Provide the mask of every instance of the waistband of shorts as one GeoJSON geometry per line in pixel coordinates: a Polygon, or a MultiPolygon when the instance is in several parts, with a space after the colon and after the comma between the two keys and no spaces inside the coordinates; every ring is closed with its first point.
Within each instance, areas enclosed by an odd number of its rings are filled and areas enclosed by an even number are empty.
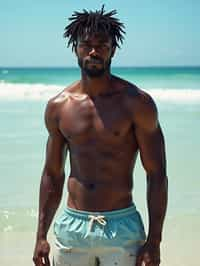
{"type": "Polygon", "coordinates": [[[132,203],[131,206],[126,208],[109,211],[99,211],[101,212],[86,211],[74,209],[67,207],[64,210],[65,213],[76,218],[88,219],[89,214],[90,215],[97,216],[105,216],[107,219],[119,218],[133,214],[137,212],[136,207],[134,203],[132,203]]]}

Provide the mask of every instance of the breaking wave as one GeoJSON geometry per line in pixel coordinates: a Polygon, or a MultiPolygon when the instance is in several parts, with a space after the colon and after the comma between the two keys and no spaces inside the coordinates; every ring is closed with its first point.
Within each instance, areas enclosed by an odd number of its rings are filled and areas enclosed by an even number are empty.
{"type": "MultiPolygon", "coordinates": [[[[42,100],[46,101],[60,92],[65,88],[60,85],[56,85],[34,84],[19,84],[7,83],[1,80],[0,85],[0,100],[16,101],[17,100],[33,100],[37,101],[42,100]]],[[[187,88],[183,89],[170,89],[162,88],[158,89],[152,89],[146,90],[156,101],[172,103],[196,104],[200,104],[200,89],[191,89],[187,88]]]]}

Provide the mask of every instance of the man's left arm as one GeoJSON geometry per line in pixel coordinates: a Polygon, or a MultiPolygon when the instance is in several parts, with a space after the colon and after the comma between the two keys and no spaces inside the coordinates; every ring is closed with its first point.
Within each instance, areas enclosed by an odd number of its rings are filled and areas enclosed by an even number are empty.
{"type": "Polygon", "coordinates": [[[156,266],[160,264],[160,243],[162,239],[162,231],[167,205],[167,199],[168,181],[166,171],[166,162],[164,138],[158,119],[158,115],[156,105],[149,95],[145,95],[138,104],[139,110],[136,110],[134,117],[135,131],[137,141],[139,148],[141,160],[147,175],[147,197],[149,220],[149,228],[146,242],[139,252],[136,265],[141,266],[144,261],[145,266],[156,266]]]}

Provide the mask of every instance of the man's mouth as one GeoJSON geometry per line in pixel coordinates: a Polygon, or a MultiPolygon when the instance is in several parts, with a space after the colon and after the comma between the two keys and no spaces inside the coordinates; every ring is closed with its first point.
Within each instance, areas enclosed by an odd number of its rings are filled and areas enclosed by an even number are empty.
{"type": "Polygon", "coordinates": [[[102,64],[102,61],[98,59],[89,59],[91,60],[87,60],[87,64],[96,64],[94,65],[98,64],[102,64]]]}

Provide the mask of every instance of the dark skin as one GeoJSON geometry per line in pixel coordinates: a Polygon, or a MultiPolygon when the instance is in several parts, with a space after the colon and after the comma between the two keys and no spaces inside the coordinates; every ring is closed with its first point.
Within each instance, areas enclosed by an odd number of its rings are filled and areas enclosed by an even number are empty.
{"type": "Polygon", "coordinates": [[[132,174],[138,152],[147,175],[147,197],[149,216],[149,229],[146,242],[139,252],[137,258],[136,266],[156,266],[160,264],[160,246],[163,224],[167,203],[167,183],[164,138],[159,124],[157,110],[154,102],[150,96],[132,84],[115,76],[111,75],[109,65],[114,54],[115,50],[109,37],[98,35],[85,37],[79,40],[76,48],[76,52],[82,72],[81,80],[67,88],[61,93],[49,101],[46,109],[45,118],[46,124],[49,134],[46,153],[46,160],[41,180],[39,217],[37,237],[33,260],[36,266],[50,266],[49,256],[50,248],[47,238],[47,233],[59,204],[61,200],[65,175],[64,171],[65,159],[68,151],[70,156],[71,171],[68,180],[68,193],[67,205],[71,208],[89,211],[109,211],[129,207],[132,202],[132,174]]]}

